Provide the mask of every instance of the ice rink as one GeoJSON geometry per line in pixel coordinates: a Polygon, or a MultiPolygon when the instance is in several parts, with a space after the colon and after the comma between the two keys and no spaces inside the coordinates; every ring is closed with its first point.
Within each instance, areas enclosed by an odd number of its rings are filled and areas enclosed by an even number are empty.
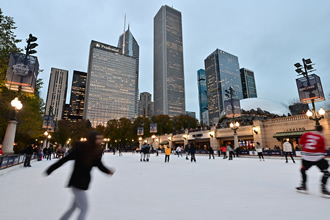
{"type": "MultiPolygon", "coordinates": [[[[287,165],[283,159],[270,159],[266,157],[264,162],[256,158],[235,158],[231,161],[220,158],[210,159],[205,155],[196,155],[197,163],[193,163],[175,155],[171,155],[169,163],[164,163],[164,155],[162,154],[158,157],[151,155],[150,162],[139,162],[140,155],[127,153],[120,156],[107,153],[103,158],[103,162],[106,166],[115,168],[116,172],[112,177],[104,174],[95,167],[92,171],[92,181],[88,190],[89,208],[87,219],[94,220],[180,220],[235,219],[239,220],[276,219],[284,220],[289,219],[329,219],[330,200],[322,197],[320,191],[320,182],[321,174],[316,166],[307,171],[309,194],[297,193],[295,189],[300,183],[300,159],[294,165],[290,160],[287,165]]],[[[20,168],[0,176],[0,190],[1,194],[0,219],[7,220],[57,220],[66,210],[72,202],[72,192],[66,187],[74,162],[69,162],[53,172],[50,176],[45,176],[44,172],[48,166],[57,161],[57,159],[33,162],[31,168],[20,168]]],[[[72,219],[76,219],[77,213],[75,212],[72,219]]]]}

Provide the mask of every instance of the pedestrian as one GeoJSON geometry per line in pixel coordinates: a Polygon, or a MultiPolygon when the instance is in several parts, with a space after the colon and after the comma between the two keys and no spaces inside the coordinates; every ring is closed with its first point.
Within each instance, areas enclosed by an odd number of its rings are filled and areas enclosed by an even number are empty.
{"type": "Polygon", "coordinates": [[[47,156],[47,148],[45,146],[43,149],[43,158],[45,159],[47,156]]]}
{"type": "Polygon", "coordinates": [[[185,145],[186,161],[187,160],[189,160],[189,156],[188,158],[190,150],[188,143],[187,145],[185,145]]]}
{"type": "Polygon", "coordinates": [[[165,152],[165,163],[168,162],[169,162],[171,152],[171,148],[170,147],[166,145],[165,152]]]}
{"type": "Polygon", "coordinates": [[[50,145],[47,150],[47,160],[51,160],[51,156],[53,152],[53,147],[50,145]]]}
{"type": "Polygon", "coordinates": [[[259,142],[257,142],[256,146],[256,150],[258,154],[260,161],[263,161],[261,160],[265,161],[263,155],[263,150],[259,142]]]}
{"type": "Polygon", "coordinates": [[[209,156],[209,158],[210,160],[212,155],[213,159],[215,159],[214,155],[214,151],[212,147],[210,145],[208,148],[209,156]]]}
{"type": "Polygon", "coordinates": [[[30,163],[32,155],[33,155],[33,150],[34,144],[29,144],[31,145],[28,145],[24,151],[24,152],[26,156],[25,155],[24,167],[31,167],[30,163]]]}
{"type": "Polygon", "coordinates": [[[182,158],[182,151],[181,153],[182,150],[180,146],[179,145],[176,149],[176,151],[179,158],[180,154],[182,158]]]}
{"type": "Polygon", "coordinates": [[[221,149],[221,153],[222,152],[224,156],[223,155],[223,159],[226,159],[227,157],[227,153],[226,155],[227,149],[225,145],[222,145],[221,149]]]}
{"type": "Polygon", "coordinates": [[[233,160],[233,156],[234,152],[233,148],[231,144],[228,144],[226,148],[226,152],[229,156],[229,159],[227,160],[233,160]]]}
{"type": "Polygon", "coordinates": [[[195,158],[196,149],[193,143],[191,143],[190,146],[189,153],[190,151],[191,158],[191,162],[193,162],[193,160],[196,164],[196,156],[195,158]]]}
{"type": "Polygon", "coordinates": [[[299,144],[303,148],[301,153],[302,157],[302,165],[301,169],[302,181],[301,186],[296,188],[298,192],[306,192],[307,190],[306,184],[307,178],[306,172],[309,168],[313,166],[317,166],[323,174],[321,181],[321,191],[324,196],[330,198],[330,192],[326,188],[326,184],[330,174],[328,170],[329,165],[327,160],[324,159],[326,152],[326,145],[325,138],[323,134],[323,127],[320,125],[316,125],[315,128],[316,131],[312,132],[307,132],[301,136],[299,144]]]}
{"type": "Polygon", "coordinates": [[[220,146],[217,152],[218,153],[218,157],[222,156],[221,155],[221,148],[220,146]]]}
{"type": "Polygon", "coordinates": [[[118,148],[119,156],[122,156],[122,148],[120,147],[118,148]]]}
{"type": "Polygon", "coordinates": [[[286,162],[287,164],[288,162],[287,156],[290,155],[290,156],[292,160],[294,164],[295,162],[292,155],[292,146],[290,142],[289,143],[287,139],[286,139],[283,145],[283,151],[285,156],[286,162]]]}
{"type": "Polygon", "coordinates": [[[149,162],[150,154],[150,152],[151,148],[149,144],[147,144],[145,149],[146,161],[149,162]]]}
{"type": "Polygon", "coordinates": [[[64,214],[60,219],[65,220],[69,219],[72,214],[76,208],[80,209],[78,220],[84,220],[88,209],[88,203],[86,194],[86,190],[88,189],[91,179],[90,173],[92,168],[96,166],[103,172],[110,175],[114,175],[114,170],[106,168],[103,164],[101,160],[102,152],[101,144],[103,140],[103,136],[99,132],[93,131],[88,134],[87,142],[77,142],[72,152],[67,155],[51,166],[46,170],[46,174],[49,175],[55,170],[61,166],[66,162],[70,160],[74,160],[75,162],[73,171],[68,185],[71,189],[74,195],[74,199],[72,205],[64,214]]]}
{"type": "Polygon", "coordinates": [[[239,157],[240,151],[240,147],[238,147],[235,149],[236,155],[236,157],[239,157]]]}

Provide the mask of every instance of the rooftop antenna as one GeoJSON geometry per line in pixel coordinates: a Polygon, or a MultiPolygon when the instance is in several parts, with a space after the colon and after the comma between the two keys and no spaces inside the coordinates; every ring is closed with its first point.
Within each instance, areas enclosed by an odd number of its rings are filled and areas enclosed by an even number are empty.
{"type": "Polygon", "coordinates": [[[123,39],[123,45],[122,54],[125,54],[125,34],[126,20],[126,13],[125,15],[124,20],[124,24],[123,39]]]}

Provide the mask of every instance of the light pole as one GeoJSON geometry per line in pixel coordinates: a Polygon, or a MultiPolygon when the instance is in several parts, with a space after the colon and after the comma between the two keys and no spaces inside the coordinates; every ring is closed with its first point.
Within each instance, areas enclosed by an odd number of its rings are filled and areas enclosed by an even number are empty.
{"type": "Polygon", "coordinates": [[[106,149],[104,150],[108,150],[108,142],[111,140],[108,138],[104,138],[104,140],[106,143],[106,149]]]}
{"type": "MultiPolygon", "coordinates": [[[[304,85],[300,82],[302,85],[298,86],[299,93],[300,97],[300,100],[305,103],[312,103],[312,111],[308,110],[306,114],[310,120],[314,120],[315,121],[315,125],[320,125],[320,121],[323,117],[324,119],[325,111],[321,108],[317,113],[315,106],[315,101],[323,101],[325,100],[323,94],[320,78],[315,74],[313,74],[309,76],[308,74],[316,70],[314,68],[313,70],[313,65],[316,65],[312,63],[311,59],[304,59],[303,57],[302,62],[303,60],[303,66],[299,63],[294,64],[294,66],[298,69],[294,70],[299,74],[297,75],[303,75],[307,81],[307,85],[304,85]],[[303,99],[302,99],[301,95],[304,95],[303,99]]],[[[298,78],[297,81],[297,85],[299,81],[299,79],[298,78]]]]}
{"type": "Polygon", "coordinates": [[[21,102],[22,101],[19,101],[17,97],[15,99],[11,101],[11,106],[12,106],[14,110],[14,114],[13,117],[8,123],[7,129],[5,135],[3,143],[3,154],[10,154],[14,153],[13,147],[15,139],[15,136],[17,124],[17,113],[23,106],[21,102]]]}
{"type": "Polygon", "coordinates": [[[49,145],[50,145],[51,134],[50,136],[50,134],[46,137],[48,138],[48,142],[46,146],[49,145]]]}
{"type": "Polygon", "coordinates": [[[47,137],[49,133],[46,131],[44,132],[45,140],[44,138],[44,143],[43,147],[46,148],[47,148],[47,143],[48,145],[47,141],[47,137]]]}
{"type": "Polygon", "coordinates": [[[234,91],[232,87],[229,87],[229,89],[224,91],[227,93],[225,94],[229,99],[230,97],[230,102],[232,114],[233,115],[232,117],[233,121],[230,123],[230,127],[233,131],[234,129],[234,149],[237,149],[239,147],[238,142],[238,140],[237,131],[240,125],[237,121],[235,123],[235,111],[233,101],[233,96],[235,91],[234,91]]]}

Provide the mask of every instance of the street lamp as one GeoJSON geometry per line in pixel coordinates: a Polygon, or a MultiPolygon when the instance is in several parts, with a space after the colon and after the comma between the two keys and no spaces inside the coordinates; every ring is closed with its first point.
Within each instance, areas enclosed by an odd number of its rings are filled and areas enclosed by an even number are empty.
{"type": "Polygon", "coordinates": [[[48,142],[47,145],[49,143],[50,144],[51,135],[50,134],[46,137],[48,138],[48,142]]]}
{"type": "Polygon", "coordinates": [[[326,111],[322,108],[321,107],[317,113],[315,108],[314,107],[313,112],[309,110],[306,113],[306,114],[310,120],[314,120],[316,124],[316,125],[320,125],[319,121],[324,118],[325,112],[326,111]]]}
{"type": "Polygon", "coordinates": [[[106,149],[104,150],[108,150],[108,142],[111,140],[108,138],[104,138],[104,140],[106,143],[106,149]]]}
{"type": "Polygon", "coordinates": [[[299,63],[294,64],[294,66],[298,69],[294,70],[299,74],[297,75],[303,75],[304,78],[305,76],[305,83],[303,83],[303,78],[299,78],[296,80],[297,82],[300,98],[301,101],[305,103],[312,103],[312,111],[308,110],[306,114],[310,120],[314,120],[315,121],[315,125],[320,125],[319,121],[323,118],[324,118],[325,112],[321,107],[317,113],[314,102],[323,101],[326,99],[324,97],[320,79],[316,74],[313,74],[309,76],[308,74],[316,70],[314,68],[313,70],[313,65],[316,65],[312,63],[311,59],[304,59],[303,57],[302,62],[303,60],[303,66],[299,63]]]}
{"type": "Polygon", "coordinates": [[[16,130],[17,124],[17,113],[23,106],[21,102],[22,101],[19,101],[17,97],[15,99],[11,101],[11,106],[12,106],[14,110],[14,114],[13,117],[8,123],[7,129],[5,135],[3,142],[3,154],[9,154],[14,153],[13,147],[14,143],[16,130]]]}

